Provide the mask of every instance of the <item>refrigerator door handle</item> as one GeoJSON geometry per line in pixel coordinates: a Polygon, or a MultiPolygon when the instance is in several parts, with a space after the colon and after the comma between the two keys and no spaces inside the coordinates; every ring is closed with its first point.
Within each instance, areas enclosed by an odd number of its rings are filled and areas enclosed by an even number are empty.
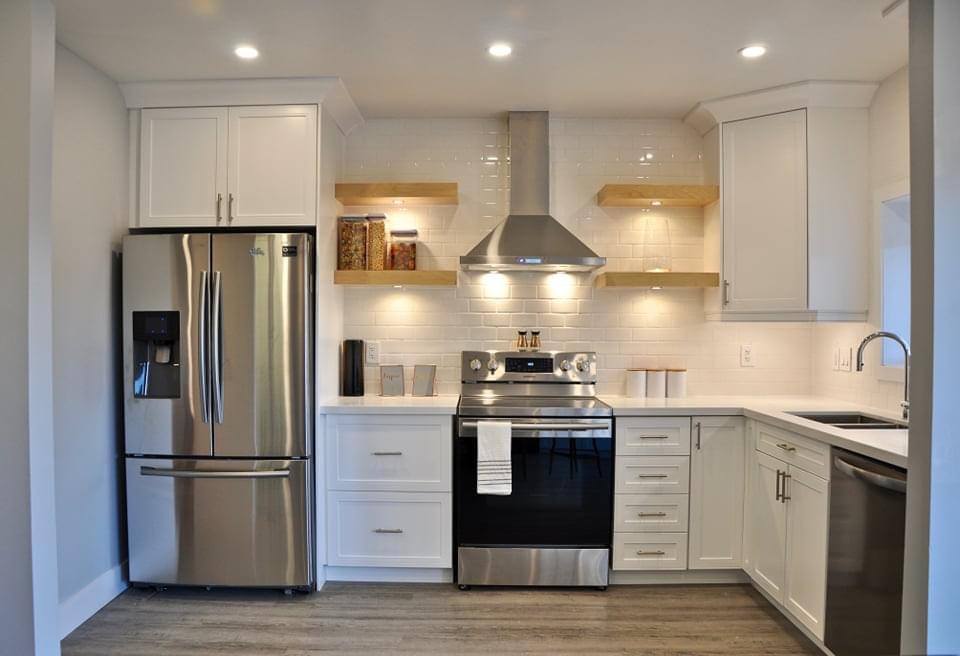
{"type": "Polygon", "coordinates": [[[217,423],[222,424],[224,419],[223,379],[222,318],[222,279],[221,272],[215,270],[212,275],[213,290],[211,338],[213,395],[214,405],[214,415],[217,423]]]}
{"type": "Polygon", "coordinates": [[[290,470],[231,471],[206,471],[169,469],[146,466],[141,466],[140,471],[141,475],[146,476],[178,478],[190,478],[195,479],[199,478],[216,479],[259,478],[290,478],[290,470]]]}
{"type": "Polygon", "coordinates": [[[201,399],[201,418],[203,423],[210,423],[210,389],[208,365],[208,296],[209,292],[208,271],[201,271],[200,292],[198,311],[198,320],[199,346],[198,350],[199,388],[201,399]]]}

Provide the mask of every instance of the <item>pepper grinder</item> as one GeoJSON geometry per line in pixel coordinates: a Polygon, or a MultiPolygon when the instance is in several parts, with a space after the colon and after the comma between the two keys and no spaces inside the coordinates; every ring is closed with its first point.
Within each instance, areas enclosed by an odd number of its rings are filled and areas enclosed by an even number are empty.
{"type": "Polygon", "coordinates": [[[516,343],[516,350],[522,352],[528,350],[527,331],[518,331],[518,335],[516,343]]]}
{"type": "Polygon", "coordinates": [[[539,329],[534,331],[530,331],[532,336],[529,345],[530,350],[534,352],[538,352],[541,347],[540,333],[539,329]]]}

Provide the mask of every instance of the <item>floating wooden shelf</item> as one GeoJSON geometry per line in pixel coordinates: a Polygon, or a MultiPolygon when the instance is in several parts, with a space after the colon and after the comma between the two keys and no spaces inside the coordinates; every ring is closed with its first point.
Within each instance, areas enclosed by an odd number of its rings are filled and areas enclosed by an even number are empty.
{"type": "Polygon", "coordinates": [[[458,184],[454,182],[376,182],[374,183],[337,183],[335,187],[335,196],[344,206],[389,205],[398,200],[410,205],[458,205],[458,184]]]}
{"type": "Polygon", "coordinates": [[[658,287],[686,288],[696,288],[719,287],[719,274],[707,272],[606,272],[599,275],[595,281],[595,287],[599,288],[658,287]]]}
{"type": "Polygon", "coordinates": [[[384,286],[388,285],[431,286],[457,286],[457,271],[439,270],[419,270],[413,271],[393,270],[377,271],[355,270],[336,270],[334,274],[334,283],[340,285],[351,285],[384,286]]]}
{"type": "Polygon", "coordinates": [[[715,185],[663,185],[641,184],[607,184],[597,193],[598,205],[602,207],[649,207],[653,206],[674,207],[701,207],[719,200],[719,187],[715,185]]]}

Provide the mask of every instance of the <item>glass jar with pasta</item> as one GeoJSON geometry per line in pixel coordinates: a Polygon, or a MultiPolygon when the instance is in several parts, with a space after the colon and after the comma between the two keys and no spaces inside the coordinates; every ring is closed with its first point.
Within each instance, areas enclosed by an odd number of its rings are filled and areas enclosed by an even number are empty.
{"type": "Polygon", "coordinates": [[[389,252],[389,268],[392,270],[416,270],[416,263],[417,241],[418,234],[416,230],[392,230],[389,252]]]}

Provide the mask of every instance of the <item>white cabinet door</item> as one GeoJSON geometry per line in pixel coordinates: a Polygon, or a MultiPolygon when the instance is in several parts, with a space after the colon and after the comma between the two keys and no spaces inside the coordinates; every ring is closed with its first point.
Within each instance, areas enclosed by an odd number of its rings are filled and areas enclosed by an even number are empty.
{"type": "Polygon", "coordinates": [[[755,468],[752,475],[751,497],[749,501],[750,519],[749,549],[751,556],[751,564],[748,573],[754,581],[781,604],[784,598],[786,545],[786,521],[787,507],[779,498],[780,479],[789,466],[761,452],[756,452],[755,468]]]}
{"type": "Polygon", "coordinates": [[[144,109],[141,113],[139,180],[139,227],[215,227],[219,216],[224,216],[227,193],[227,176],[228,110],[224,108],[170,108],[166,109],[144,109]]]}
{"type": "Polygon", "coordinates": [[[316,225],[317,157],[317,106],[301,106],[234,107],[229,109],[228,221],[231,226],[316,225]]]}
{"type": "Polygon", "coordinates": [[[722,127],[723,247],[724,311],[758,311],[807,310],[807,214],[806,109],[725,123],[722,127]]]}
{"type": "Polygon", "coordinates": [[[704,569],[741,568],[742,562],[744,488],[744,458],[745,440],[744,419],[740,417],[694,417],[693,422],[693,445],[690,463],[690,486],[689,569],[704,569]]]}
{"type": "Polygon", "coordinates": [[[791,614],[822,640],[824,629],[828,520],[828,483],[823,479],[791,465],[783,490],[787,498],[786,555],[786,573],[784,605],[791,614]]]}

